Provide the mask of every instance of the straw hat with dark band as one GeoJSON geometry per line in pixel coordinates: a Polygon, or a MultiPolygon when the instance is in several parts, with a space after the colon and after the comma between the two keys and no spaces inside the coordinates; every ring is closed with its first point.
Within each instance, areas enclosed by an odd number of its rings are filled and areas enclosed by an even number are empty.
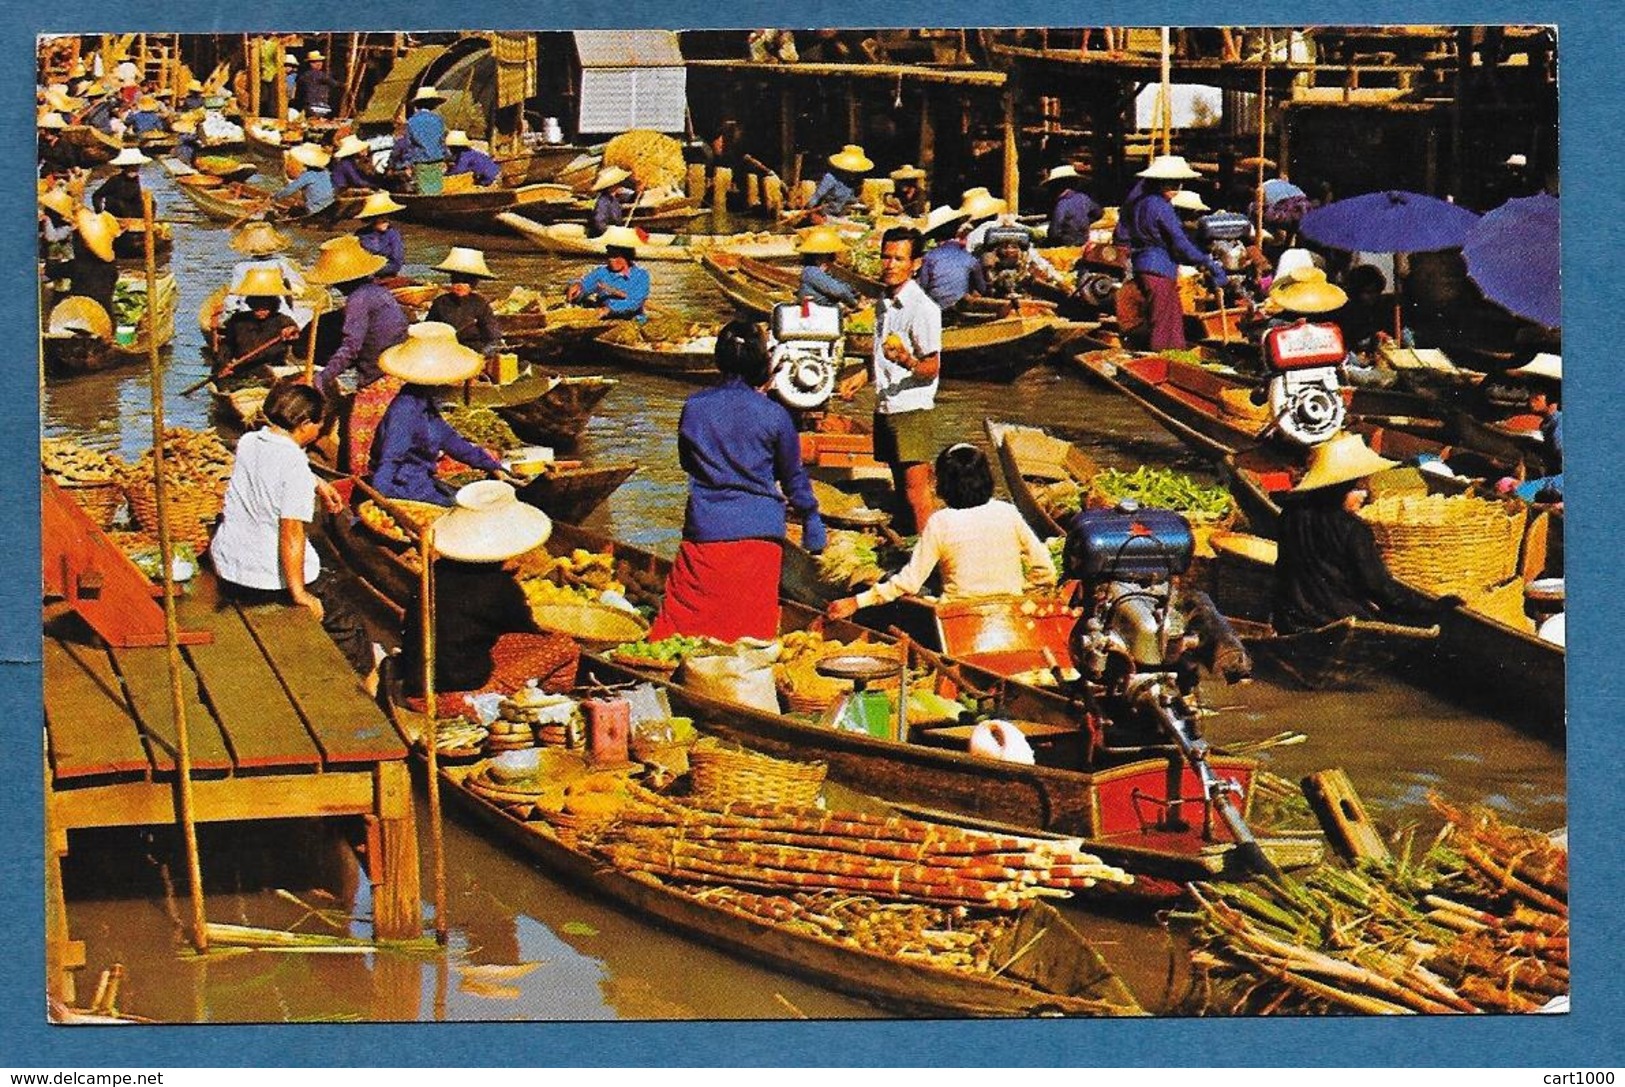
{"type": "Polygon", "coordinates": [[[1327,441],[1311,448],[1308,459],[1308,468],[1298,484],[1292,488],[1294,493],[1307,492],[1354,481],[1398,466],[1398,462],[1384,458],[1371,450],[1360,435],[1344,431],[1339,433],[1327,441]]]}
{"type": "Polygon", "coordinates": [[[76,227],[80,236],[91,252],[104,261],[112,261],[114,257],[113,242],[122,232],[117,219],[109,212],[96,213],[87,207],[79,207],[76,213],[76,227]]]}
{"type": "Polygon", "coordinates": [[[452,247],[446,258],[435,269],[451,273],[486,278],[496,278],[488,268],[482,250],[464,247],[452,247]]]}
{"type": "Polygon", "coordinates": [[[1286,277],[1278,277],[1268,295],[1268,301],[1276,307],[1304,314],[1328,313],[1340,309],[1347,301],[1347,294],[1339,287],[1328,282],[1324,271],[1318,267],[1300,268],[1286,277]]]}
{"type": "Polygon", "coordinates": [[[404,206],[395,202],[387,192],[380,191],[369,194],[363,206],[354,216],[358,219],[366,219],[382,217],[404,210],[404,206]]]}
{"type": "Polygon", "coordinates": [[[873,169],[874,163],[865,154],[861,145],[849,144],[843,146],[841,151],[829,157],[829,163],[837,169],[852,173],[865,173],[873,169]]]}
{"type": "Polygon", "coordinates": [[[447,323],[426,321],[408,327],[406,341],[382,351],[378,359],[379,369],[410,384],[431,385],[456,385],[473,377],[483,368],[484,360],[480,353],[458,343],[455,329],[447,323]]]}
{"type": "Polygon", "coordinates": [[[322,242],[316,262],[307,277],[310,281],[321,284],[340,284],[372,276],[388,262],[385,256],[369,252],[362,247],[359,238],[352,234],[322,242]]]}
{"type": "Polygon", "coordinates": [[[1201,176],[1191,168],[1184,157],[1175,155],[1164,155],[1155,157],[1146,169],[1139,172],[1137,176],[1153,180],[1191,180],[1201,176]]]}
{"type": "Polygon", "coordinates": [[[890,172],[889,177],[895,181],[902,181],[909,180],[922,181],[926,176],[926,172],[922,169],[908,163],[890,172]]]}
{"type": "Polygon", "coordinates": [[[282,251],[290,245],[289,239],[269,223],[263,220],[253,220],[238,230],[229,243],[233,249],[246,255],[263,256],[282,251]]]}
{"type": "Polygon", "coordinates": [[[591,191],[598,192],[618,186],[629,179],[632,175],[624,168],[617,166],[608,166],[600,170],[591,187],[591,191]]]}
{"type": "Polygon", "coordinates": [[[542,545],[551,536],[552,522],[542,510],[518,500],[513,487],[503,481],[487,480],[467,484],[456,493],[456,506],[436,522],[433,528],[433,542],[437,554],[456,560],[471,562],[498,562],[513,558],[542,545]]]}

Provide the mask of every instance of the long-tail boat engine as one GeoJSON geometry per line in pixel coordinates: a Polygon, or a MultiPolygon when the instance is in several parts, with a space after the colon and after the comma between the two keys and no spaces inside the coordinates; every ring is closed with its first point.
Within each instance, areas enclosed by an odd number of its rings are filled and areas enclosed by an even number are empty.
{"type": "Polygon", "coordinates": [[[1248,676],[1252,665],[1239,639],[1205,593],[1181,587],[1177,578],[1188,570],[1194,551],[1194,536],[1187,518],[1174,511],[1141,508],[1127,501],[1113,509],[1083,510],[1069,524],[1063,559],[1067,575],[1079,583],[1073,603],[1084,610],[1071,634],[1070,647],[1098,756],[1127,757],[1165,754],[1170,758],[1169,795],[1159,799],[1165,822],[1182,822],[1182,798],[1180,764],[1190,767],[1202,791],[1200,801],[1228,825],[1235,840],[1262,857],[1240,814],[1240,787],[1214,771],[1208,762],[1209,746],[1202,737],[1194,697],[1203,674],[1219,674],[1232,683],[1248,676]]]}
{"type": "Polygon", "coordinates": [[[770,387],[774,395],[793,411],[814,411],[826,404],[835,390],[843,355],[842,319],[840,308],[805,300],[775,305],[770,323],[769,350],[770,387]]]}
{"type": "Polygon", "coordinates": [[[1268,329],[1262,339],[1262,355],[1267,379],[1266,398],[1274,429],[1292,441],[1308,446],[1328,440],[1342,429],[1346,415],[1338,368],[1347,354],[1339,325],[1301,321],[1268,329]]]}

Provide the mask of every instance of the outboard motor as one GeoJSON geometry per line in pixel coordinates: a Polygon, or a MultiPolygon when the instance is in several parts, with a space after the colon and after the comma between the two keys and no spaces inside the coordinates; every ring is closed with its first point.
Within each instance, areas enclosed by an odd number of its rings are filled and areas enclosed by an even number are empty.
{"type": "MultiPolygon", "coordinates": [[[[1137,754],[1161,751],[1190,767],[1202,787],[1201,803],[1221,817],[1251,864],[1265,871],[1275,870],[1241,817],[1241,787],[1218,774],[1208,762],[1209,746],[1200,734],[1198,713],[1190,698],[1203,669],[1224,674],[1231,681],[1247,676],[1251,667],[1241,642],[1204,593],[1180,591],[1174,579],[1188,568],[1194,553],[1194,536],[1187,518],[1174,511],[1145,509],[1126,501],[1111,510],[1083,510],[1070,522],[1062,560],[1067,575],[1080,583],[1074,605],[1083,609],[1069,642],[1073,663],[1081,675],[1091,716],[1120,733],[1138,726],[1160,737],[1160,744],[1125,747],[1113,743],[1102,746],[1105,753],[1137,754]]],[[[1161,801],[1165,825],[1183,824],[1175,774],[1170,773],[1170,795],[1161,801]]]]}
{"type": "Polygon", "coordinates": [[[1241,273],[1247,268],[1247,246],[1254,238],[1253,225],[1247,216],[1235,212],[1217,211],[1197,219],[1196,230],[1198,243],[1207,249],[1228,273],[1241,273]]]}
{"type": "Polygon", "coordinates": [[[1262,342],[1263,363],[1268,376],[1267,401],[1274,426],[1287,438],[1306,446],[1319,444],[1342,430],[1346,413],[1338,367],[1346,355],[1342,332],[1336,324],[1300,321],[1266,330],[1262,342]]]}
{"type": "Polygon", "coordinates": [[[1032,241],[1031,233],[1023,226],[1013,225],[995,225],[988,228],[978,249],[978,255],[982,260],[987,277],[989,294],[999,297],[1015,297],[1023,292],[1029,269],[1029,258],[1032,241]]]}
{"type": "Polygon", "coordinates": [[[797,302],[775,304],[770,324],[769,351],[770,389],[791,410],[805,411],[819,408],[829,400],[835,389],[843,355],[842,319],[839,308],[803,299],[797,302]]]}

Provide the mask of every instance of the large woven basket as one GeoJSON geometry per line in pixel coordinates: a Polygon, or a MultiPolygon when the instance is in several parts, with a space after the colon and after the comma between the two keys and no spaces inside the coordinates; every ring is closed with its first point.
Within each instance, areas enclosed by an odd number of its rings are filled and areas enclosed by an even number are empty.
{"type": "Polygon", "coordinates": [[[688,752],[694,800],[705,806],[717,807],[732,803],[787,804],[797,806],[810,806],[816,802],[827,772],[827,764],[822,762],[804,763],[787,761],[748,751],[727,748],[713,738],[703,738],[688,752]]]}
{"type": "MultiPolygon", "coordinates": [[[[200,552],[207,548],[213,523],[222,512],[224,497],[224,483],[188,481],[173,482],[167,489],[168,510],[172,538],[190,543],[200,552]]],[[[124,489],[135,524],[142,530],[155,535],[158,531],[157,498],[153,477],[140,473],[131,473],[125,477],[124,489]]]]}
{"type": "Polygon", "coordinates": [[[532,614],[538,628],[546,632],[563,634],[576,639],[588,647],[608,647],[642,639],[649,626],[639,615],[615,607],[584,601],[580,603],[539,603],[531,605],[532,614]]]}
{"type": "Polygon", "coordinates": [[[1416,587],[1435,594],[1456,594],[1470,599],[1511,577],[1515,571],[1527,510],[1466,495],[1431,495],[1424,497],[1396,497],[1377,500],[1359,514],[1370,524],[1391,573],[1416,587]]]}
{"type": "Polygon", "coordinates": [[[115,524],[118,514],[125,503],[125,493],[123,485],[117,480],[94,483],[66,483],[59,480],[58,484],[70,495],[99,527],[105,530],[110,528],[115,524]]]}
{"type": "Polygon", "coordinates": [[[1490,589],[1481,595],[1469,599],[1466,605],[1468,609],[1526,633],[1536,633],[1536,623],[1525,612],[1525,584],[1521,578],[1513,578],[1505,583],[1490,589]]]}
{"type": "Polygon", "coordinates": [[[1223,615],[1257,622],[1268,622],[1273,608],[1274,588],[1274,566],[1277,555],[1276,542],[1245,534],[1220,531],[1212,534],[1211,541],[1216,556],[1212,569],[1212,598],[1223,615]]]}

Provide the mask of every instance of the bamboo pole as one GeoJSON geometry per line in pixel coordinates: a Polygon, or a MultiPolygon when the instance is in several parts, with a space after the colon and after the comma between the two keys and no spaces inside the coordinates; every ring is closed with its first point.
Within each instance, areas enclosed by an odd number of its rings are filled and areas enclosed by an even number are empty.
{"type": "Polygon", "coordinates": [[[1270,56],[1270,32],[1265,29],[1259,80],[1258,140],[1255,198],[1255,232],[1261,243],[1263,235],[1264,198],[1263,190],[1267,133],[1267,72],[1270,56]]]}
{"type": "Polygon", "coordinates": [[[257,41],[245,35],[245,46],[248,57],[248,82],[250,101],[249,117],[256,120],[260,117],[262,72],[261,59],[261,50],[257,41]]]}
{"type": "Polygon", "coordinates": [[[1160,140],[1163,155],[1171,154],[1171,28],[1164,25],[1161,29],[1161,82],[1159,94],[1160,140]]]}
{"type": "Polygon", "coordinates": [[[447,943],[448,935],[443,828],[438,773],[437,745],[438,717],[434,682],[435,632],[433,557],[433,525],[425,523],[420,534],[420,598],[422,635],[423,685],[427,721],[424,735],[432,853],[432,873],[436,940],[442,945],[447,943]]]}
{"type": "Polygon", "coordinates": [[[276,77],[274,83],[274,99],[277,125],[279,129],[286,125],[288,118],[289,102],[287,88],[287,78],[285,67],[282,63],[282,57],[287,45],[278,37],[278,65],[276,77]]]}
{"type": "Polygon", "coordinates": [[[1015,95],[1008,91],[1003,97],[1002,135],[1003,139],[1003,196],[1010,214],[1015,215],[1019,209],[1019,159],[1015,113],[1015,95]]]}
{"type": "Polygon", "coordinates": [[[144,254],[147,298],[147,329],[149,376],[152,412],[154,475],[160,567],[172,717],[177,740],[177,812],[185,848],[192,913],[192,943],[199,952],[207,951],[206,918],[193,803],[189,739],[181,681],[183,667],[179,650],[167,491],[165,479],[164,402],[155,309],[158,297],[155,252],[155,222],[152,192],[143,190],[144,254]]]}

